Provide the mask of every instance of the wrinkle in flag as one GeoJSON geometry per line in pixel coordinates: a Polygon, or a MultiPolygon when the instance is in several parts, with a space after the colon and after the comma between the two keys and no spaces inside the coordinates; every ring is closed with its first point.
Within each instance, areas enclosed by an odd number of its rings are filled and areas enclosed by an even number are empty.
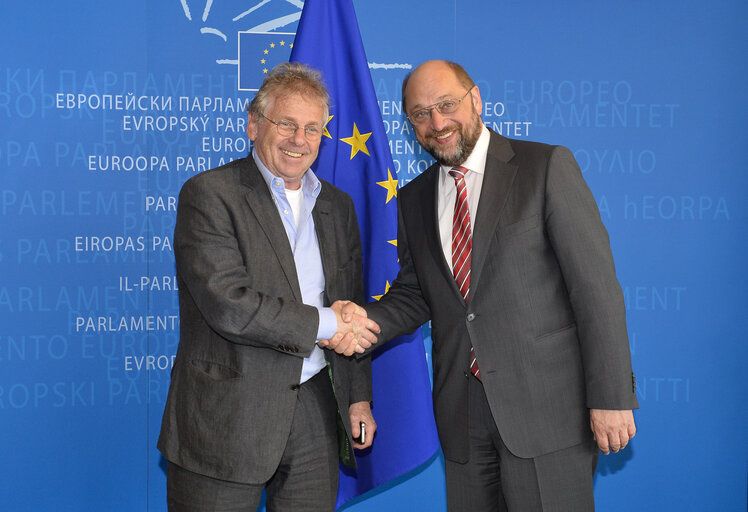
{"type": "MultiPolygon", "coordinates": [[[[348,0],[306,0],[291,55],[291,61],[303,62],[321,71],[331,96],[330,118],[314,169],[316,174],[347,192],[354,200],[361,230],[364,253],[364,284],[367,301],[375,300],[385,293],[398,271],[396,246],[397,224],[397,177],[377,101],[352,2],[348,0]]],[[[412,470],[428,460],[438,450],[438,439],[433,417],[430,382],[423,342],[419,329],[415,334],[402,337],[375,351],[372,362],[373,386],[373,412],[378,428],[372,449],[357,453],[358,470],[342,468],[338,500],[339,505],[412,470]]]]}

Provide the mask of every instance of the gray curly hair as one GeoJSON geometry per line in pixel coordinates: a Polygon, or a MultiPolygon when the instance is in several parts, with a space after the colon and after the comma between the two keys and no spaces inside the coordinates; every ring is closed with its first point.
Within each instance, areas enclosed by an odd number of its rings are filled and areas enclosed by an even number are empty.
{"type": "Polygon", "coordinates": [[[262,119],[261,115],[271,108],[276,98],[280,96],[297,94],[305,98],[317,99],[324,107],[326,121],[329,114],[330,97],[320,72],[304,64],[293,62],[285,62],[276,66],[267,74],[260,88],[248,107],[248,112],[254,115],[257,120],[262,119]]]}

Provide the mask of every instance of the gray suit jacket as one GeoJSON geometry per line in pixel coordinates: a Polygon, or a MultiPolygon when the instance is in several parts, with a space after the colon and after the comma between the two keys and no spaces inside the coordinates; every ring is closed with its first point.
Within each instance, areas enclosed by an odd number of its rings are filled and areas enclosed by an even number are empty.
{"type": "Polygon", "coordinates": [[[440,245],[437,218],[438,165],[434,165],[400,191],[398,245],[401,271],[387,294],[379,302],[367,305],[368,314],[382,326],[382,340],[410,331],[431,318],[432,323],[435,415],[445,457],[461,463],[468,459],[467,396],[469,353],[471,345],[475,348],[486,394],[503,442],[518,457],[535,457],[591,439],[588,408],[627,409],[637,408],[621,288],[617,280],[607,234],[593,198],[571,153],[566,148],[506,139],[492,131],[482,189],[474,230],[469,303],[464,304],[440,245]]]}
{"type": "MultiPolygon", "coordinates": [[[[174,241],[180,304],[180,340],[157,447],[168,460],[196,473],[240,483],[260,483],[268,480],[278,465],[290,431],[303,359],[314,347],[319,323],[316,308],[303,304],[290,243],[270,192],[251,156],[195,176],[185,183],[180,193],[174,241]]],[[[354,207],[349,196],[325,181],[313,212],[324,271],[326,305],[338,299],[363,299],[361,242],[354,207]]],[[[333,378],[338,407],[347,433],[344,457],[353,461],[348,405],[371,399],[370,359],[349,359],[326,351],[333,378]]]]}

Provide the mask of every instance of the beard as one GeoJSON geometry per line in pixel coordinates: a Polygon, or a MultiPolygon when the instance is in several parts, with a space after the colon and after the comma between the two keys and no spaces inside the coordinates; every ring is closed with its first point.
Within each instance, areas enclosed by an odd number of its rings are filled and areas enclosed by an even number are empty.
{"type": "Polygon", "coordinates": [[[472,123],[463,133],[463,127],[458,125],[444,129],[438,132],[433,132],[425,136],[423,141],[419,141],[424,149],[441,165],[451,167],[455,167],[464,163],[472,152],[481,134],[483,125],[480,116],[476,115],[472,118],[472,123]],[[454,149],[450,150],[444,150],[433,140],[438,136],[442,135],[451,131],[456,131],[458,136],[454,149]]]}

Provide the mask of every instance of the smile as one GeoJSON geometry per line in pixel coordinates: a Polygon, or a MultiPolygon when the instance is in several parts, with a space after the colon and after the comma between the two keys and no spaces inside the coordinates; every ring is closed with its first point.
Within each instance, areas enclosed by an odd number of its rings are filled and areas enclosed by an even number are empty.
{"type": "Polygon", "coordinates": [[[303,155],[300,153],[293,152],[283,149],[281,149],[282,152],[287,155],[292,157],[297,158],[301,157],[303,155]]]}
{"type": "Polygon", "coordinates": [[[441,135],[436,136],[436,138],[441,140],[444,139],[448,138],[450,136],[454,133],[454,130],[453,130],[441,135]]]}

